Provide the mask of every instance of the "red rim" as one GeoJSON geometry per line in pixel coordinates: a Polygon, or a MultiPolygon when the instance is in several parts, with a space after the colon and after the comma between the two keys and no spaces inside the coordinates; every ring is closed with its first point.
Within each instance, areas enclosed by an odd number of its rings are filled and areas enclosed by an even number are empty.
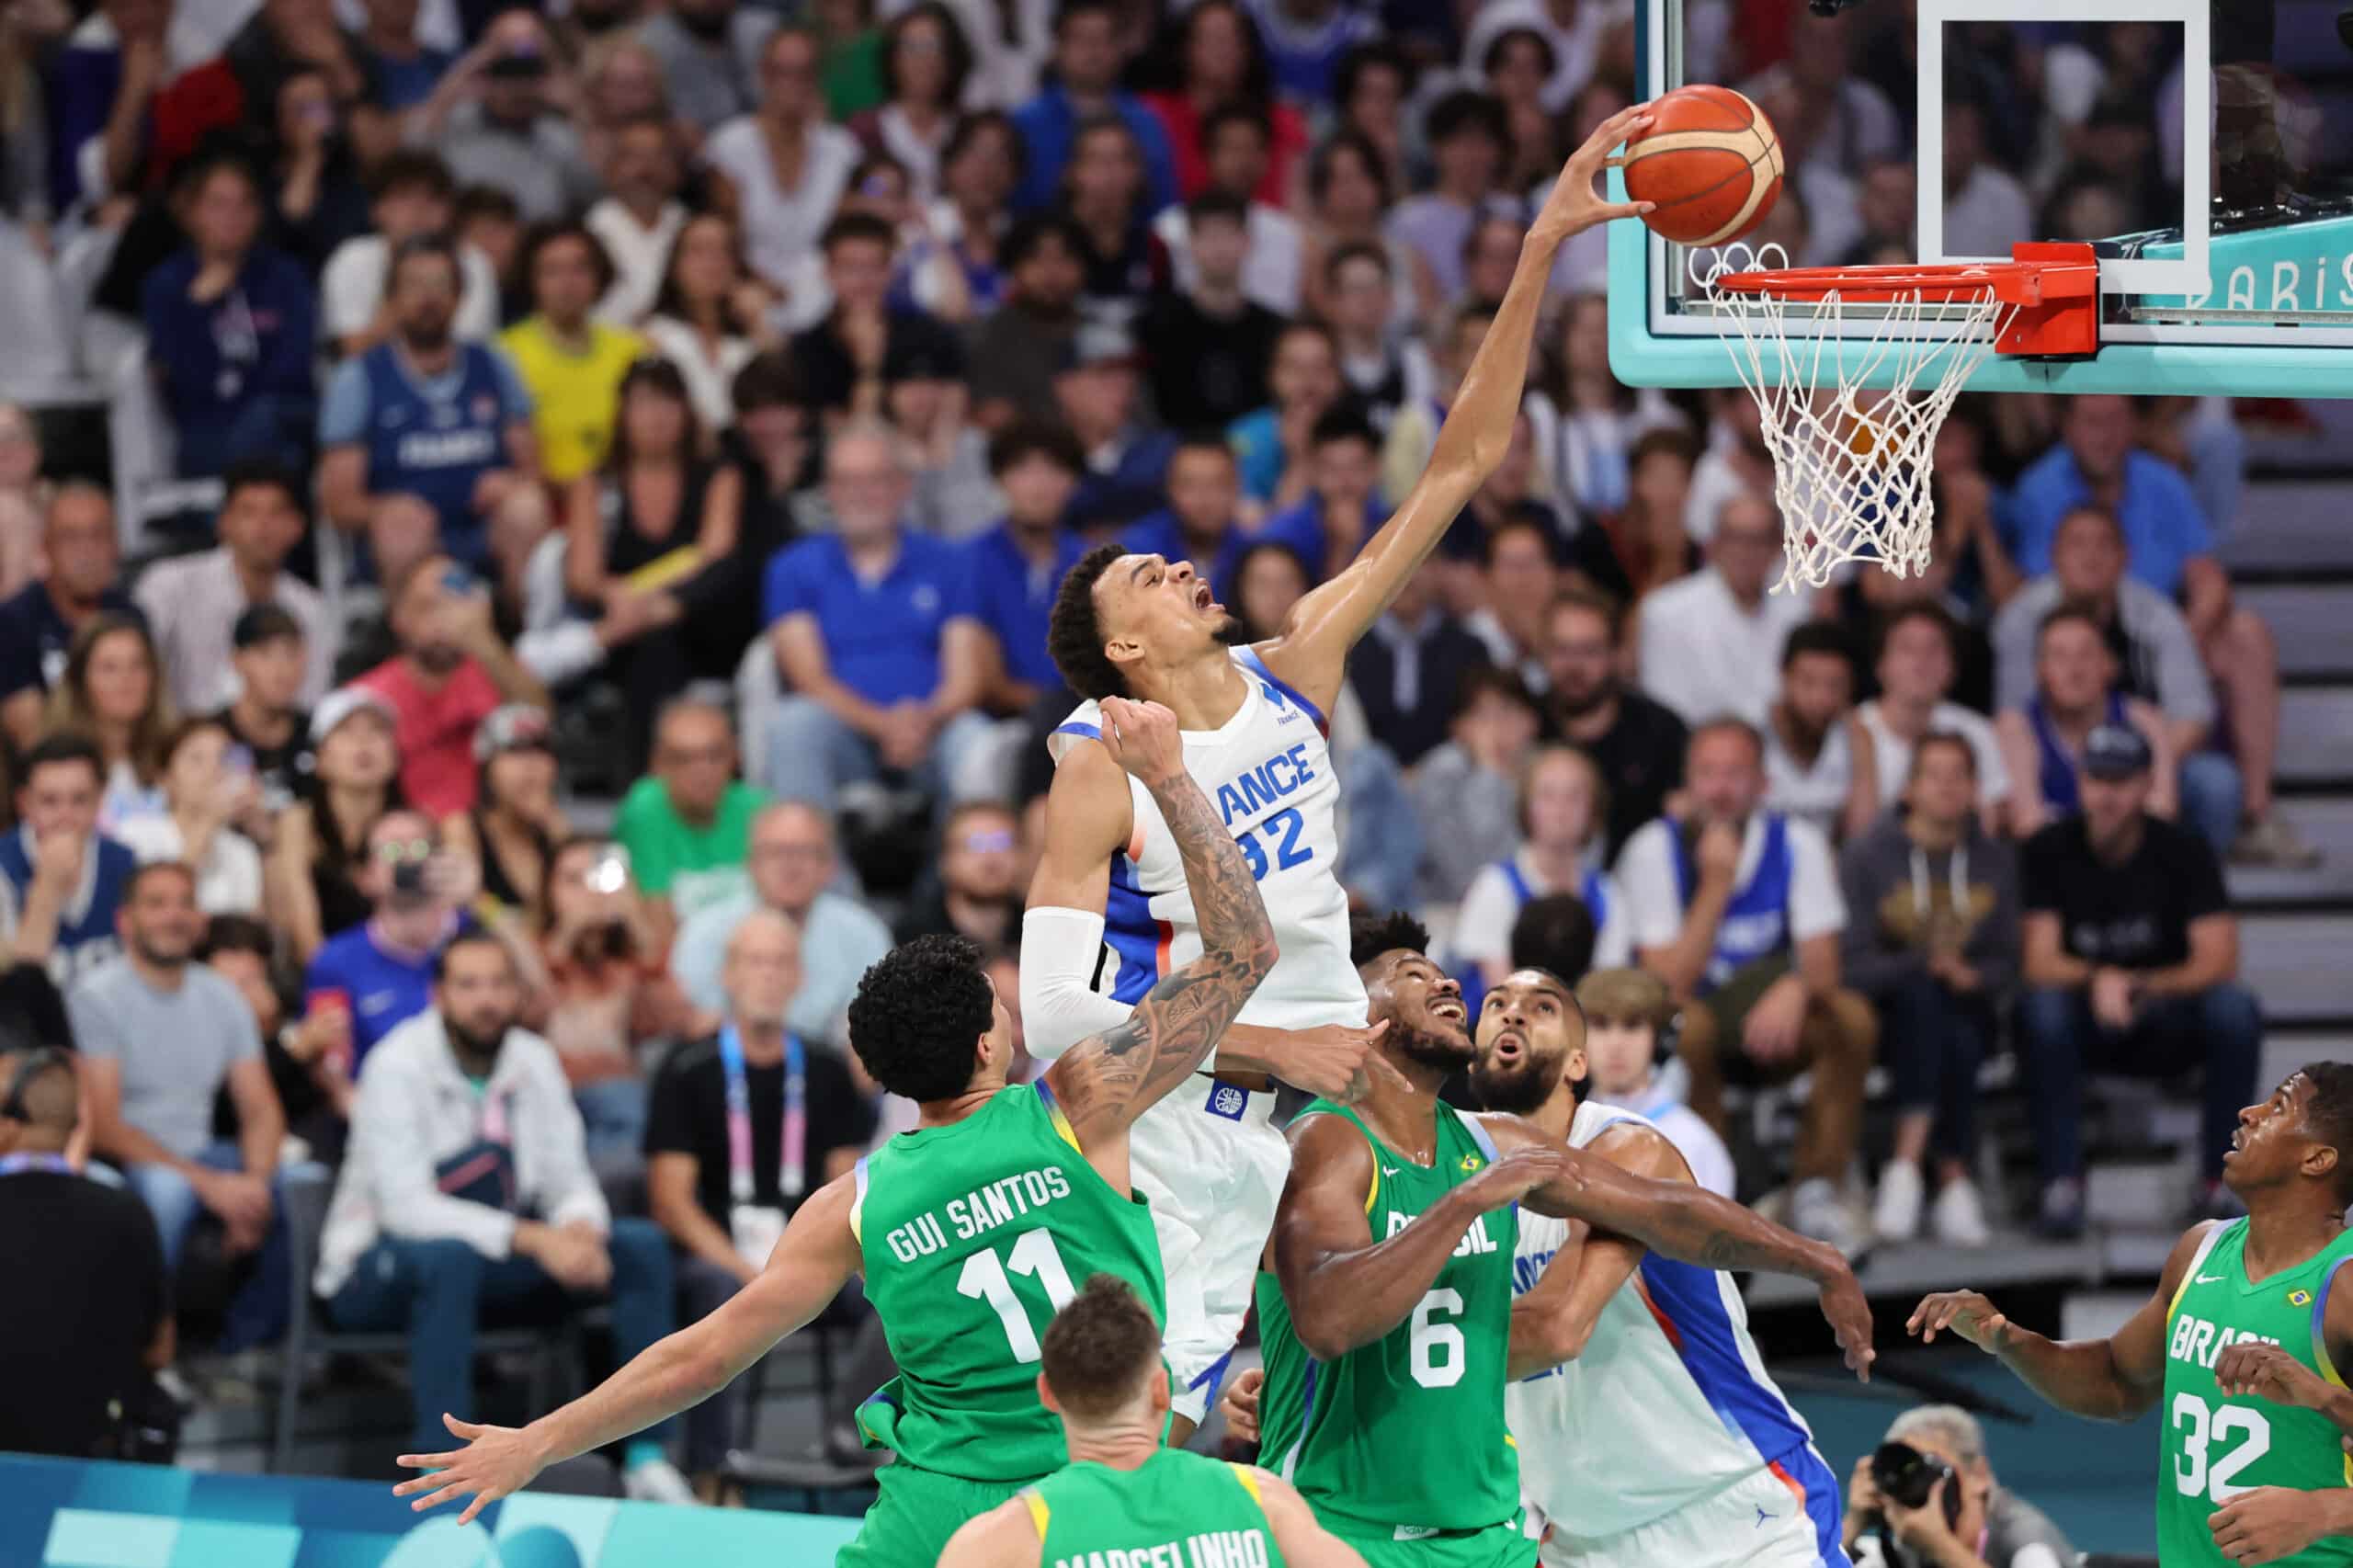
{"type": "Polygon", "coordinates": [[[2088,244],[2018,246],[2018,251],[2040,250],[2046,255],[2010,260],[1947,264],[1750,269],[1723,274],[1711,281],[1714,291],[1818,301],[1833,293],[1852,303],[1917,300],[1943,303],[1994,297],[2006,303],[2032,308],[2059,301],[2097,298],[2097,264],[2088,244]]]}

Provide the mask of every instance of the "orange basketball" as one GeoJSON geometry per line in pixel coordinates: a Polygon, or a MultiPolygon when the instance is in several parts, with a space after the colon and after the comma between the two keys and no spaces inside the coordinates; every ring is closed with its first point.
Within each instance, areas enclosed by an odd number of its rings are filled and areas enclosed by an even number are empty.
{"type": "Polygon", "coordinates": [[[1656,203],[1643,220],[1653,231],[1672,241],[1696,246],[1722,244],[1750,232],[1769,211],[1780,189],[1784,170],[1781,150],[1773,128],[1755,104],[1735,91],[1711,84],[1675,88],[1651,104],[1652,124],[1626,146],[1623,174],[1630,199],[1656,203]]]}

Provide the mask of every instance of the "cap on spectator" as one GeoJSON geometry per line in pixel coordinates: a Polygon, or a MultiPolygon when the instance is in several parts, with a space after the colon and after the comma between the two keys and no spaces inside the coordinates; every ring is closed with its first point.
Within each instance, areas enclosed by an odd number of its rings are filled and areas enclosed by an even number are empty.
{"type": "Polygon", "coordinates": [[[1080,327],[1064,349],[1057,366],[1057,372],[1108,367],[1135,368],[1140,362],[1136,346],[1122,327],[1097,324],[1080,327]]]}
{"type": "Polygon", "coordinates": [[[369,688],[346,685],[329,692],[313,711],[310,727],[311,739],[314,744],[321,744],[347,720],[363,710],[373,710],[390,725],[397,729],[397,714],[388,700],[369,688]]]}
{"type": "Polygon", "coordinates": [[[301,624],[290,611],[274,603],[264,603],[247,608],[235,619],[231,632],[233,650],[242,651],[280,639],[300,639],[304,635],[301,624]]]}
{"type": "Polygon", "coordinates": [[[510,751],[526,750],[553,751],[549,718],[541,709],[529,704],[510,703],[494,710],[483,722],[474,735],[473,750],[477,763],[485,763],[494,756],[510,751]]]}
{"type": "Polygon", "coordinates": [[[1587,974],[1575,987],[1575,999],[1587,1017],[1617,1021],[1643,1021],[1657,1028],[1671,1012],[1671,1000],[1665,983],[1646,971],[1631,968],[1595,970],[1587,974]]]}
{"type": "Polygon", "coordinates": [[[2086,776],[2105,781],[2120,781],[2148,772],[2153,765],[2153,754],[2147,742],[2136,728],[2120,724],[2102,724],[2093,729],[2086,739],[2083,767],[2086,776]]]}

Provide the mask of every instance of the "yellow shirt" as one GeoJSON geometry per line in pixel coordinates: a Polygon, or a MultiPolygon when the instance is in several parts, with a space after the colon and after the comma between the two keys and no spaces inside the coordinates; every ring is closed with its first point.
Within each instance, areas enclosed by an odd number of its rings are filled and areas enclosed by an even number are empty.
{"type": "Polygon", "coordinates": [[[535,315],[505,331],[499,338],[535,404],[533,426],[540,446],[542,472],[552,482],[566,483],[594,470],[604,460],[616,423],[619,384],[631,366],[651,350],[636,333],[602,324],[591,324],[591,345],[584,355],[561,347],[541,319],[535,315]]]}

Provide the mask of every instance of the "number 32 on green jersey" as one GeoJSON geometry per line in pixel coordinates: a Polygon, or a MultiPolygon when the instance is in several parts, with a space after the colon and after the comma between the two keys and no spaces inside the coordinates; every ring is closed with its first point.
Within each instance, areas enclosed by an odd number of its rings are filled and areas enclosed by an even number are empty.
{"type": "Polygon", "coordinates": [[[978,1251],[968,1256],[957,1281],[959,1295],[986,1301],[1000,1318],[1015,1362],[1034,1363],[1042,1358],[1039,1335],[1007,1275],[1026,1275],[1038,1280],[1055,1312],[1069,1303],[1076,1293],[1050,1232],[1041,1226],[1025,1232],[1016,1237],[1001,1260],[995,1248],[978,1251]]]}
{"type": "Polygon", "coordinates": [[[2192,1392],[2177,1392],[2170,1410],[2171,1424],[2181,1432],[2179,1451],[2175,1458],[2175,1479],[2178,1491],[2187,1496],[2205,1495],[2219,1506],[2249,1488],[2235,1484],[2235,1477],[2268,1451],[2272,1443],[2269,1423],[2260,1413],[2227,1403],[2216,1411],[2192,1392]]]}

